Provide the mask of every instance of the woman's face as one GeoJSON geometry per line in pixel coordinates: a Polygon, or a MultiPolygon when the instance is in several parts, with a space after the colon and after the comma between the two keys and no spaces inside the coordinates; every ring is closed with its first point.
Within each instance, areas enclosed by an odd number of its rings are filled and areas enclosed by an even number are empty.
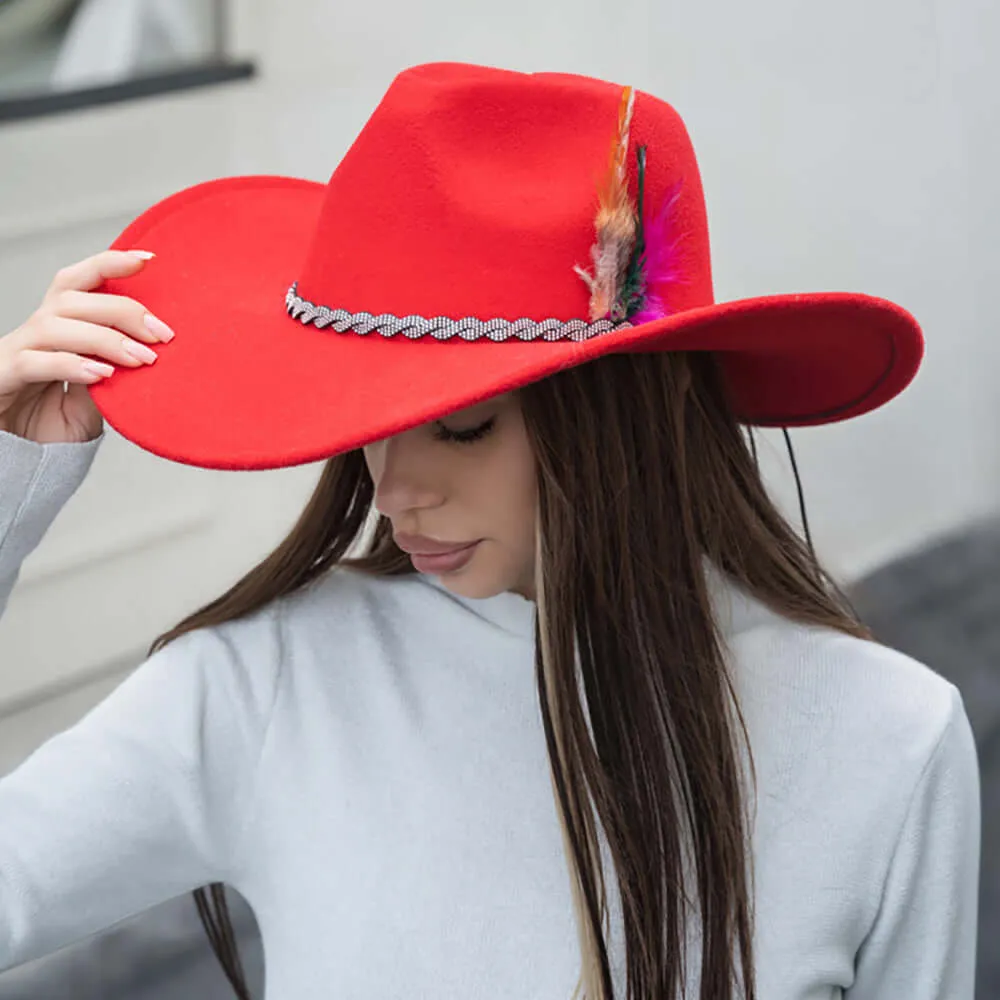
{"type": "Polygon", "coordinates": [[[437,541],[457,545],[478,542],[469,559],[458,569],[425,568],[450,590],[465,597],[486,598],[510,590],[534,601],[534,565],[536,477],[534,456],[529,444],[516,392],[496,397],[364,447],[364,456],[375,486],[374,508],[391,520],[394,533],[422,535],[437,541]]]}

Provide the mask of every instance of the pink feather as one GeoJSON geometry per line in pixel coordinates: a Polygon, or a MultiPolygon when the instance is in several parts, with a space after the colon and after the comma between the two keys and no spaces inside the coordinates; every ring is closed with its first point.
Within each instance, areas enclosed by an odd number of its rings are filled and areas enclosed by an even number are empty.
{"type": "Polygon", "coordinates": [[[659,208],[655,213],[644,213],[643,230],[645,245],[643,256],[644,283],[646,290],[646,297],[641,309],[630,317],[630,322],[635,325],[665,317],[673,312],[663,301],[661,296],[667,285],[684,282],[680,261],[679,247],[682,237],[676,234],[672,212],[679,198],[682,181],[677,181],[667,191],[659,208]]]}

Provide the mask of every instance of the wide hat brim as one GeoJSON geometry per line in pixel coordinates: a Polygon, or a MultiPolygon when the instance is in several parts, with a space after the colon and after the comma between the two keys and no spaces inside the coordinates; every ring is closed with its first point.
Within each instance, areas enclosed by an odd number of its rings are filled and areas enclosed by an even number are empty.
{"type": "Polygon", "coordinates": [[[336,331],[301,322],[286,311],[286,292],[299,275],[327,192],[323,183],[291,177],[250,176],[217,179],[176,192],[140,214],[112,244],[112,249],[149,249],[158,255],[133,277],[106,280],[101,290],[133,297],[176,330],[175,340],[155,347],[160,357],[153,365],[119,369],[109,378],[90,387],[92,399],[111,427],[141,448],[172,461],[208,468],[238,470],[268,469],[314,462],[402,431],[607,353],[682,350],[717,351],[734,413],[746,424],[792,427],[840,421],[875,409],[901,392],[914,377],[923,355],[923,337],[912,314],[886,299],[846,292],[776,295],[719,303],[581,341],[476,341],[416,339],[336,331]]]}

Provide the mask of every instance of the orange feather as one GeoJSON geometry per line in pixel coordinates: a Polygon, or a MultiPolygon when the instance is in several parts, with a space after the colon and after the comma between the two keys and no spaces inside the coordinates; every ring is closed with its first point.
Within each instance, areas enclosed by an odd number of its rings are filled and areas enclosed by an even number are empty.
{"type": "Polygon", "coordinates": [[[627,184],[627,157],[635,99],[634,89],[627,85],[623,90],[619,106],[617,131],[612,141],[607,172],[598,190],[598,209],[595,220],[596,241],[592,248],[593,274],[574,268],[591,288],[590,317],[593,321],[608,315],[614,303],[634,245],[637,229],[635,209],[630,200],[627,184]]]}

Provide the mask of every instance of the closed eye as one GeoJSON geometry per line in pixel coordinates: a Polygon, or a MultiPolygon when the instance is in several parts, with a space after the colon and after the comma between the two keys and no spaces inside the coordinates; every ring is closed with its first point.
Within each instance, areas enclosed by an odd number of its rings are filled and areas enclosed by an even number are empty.
{"type": "Polygon", "coordinates": [[[496,417],[492,417],[483,423],[473,428],[462,430],[451,430],[439,422],[434,436],[438,440],[462,443],[470,443],[481,439],[493,429],[496,422],[496,417]]]}

